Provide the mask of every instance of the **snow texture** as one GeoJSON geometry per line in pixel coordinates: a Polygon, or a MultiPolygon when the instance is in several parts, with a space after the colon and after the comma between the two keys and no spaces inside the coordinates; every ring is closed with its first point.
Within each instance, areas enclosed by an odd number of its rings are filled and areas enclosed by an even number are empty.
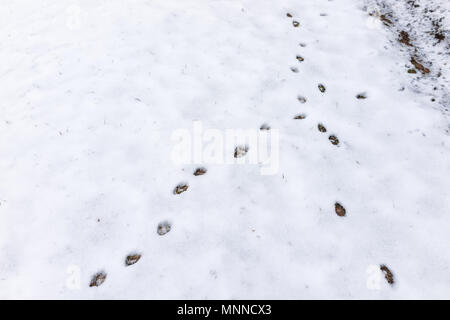
{"type": "MultiPolygon", "coordinates": [[[[433,47],[414,36],[424,55],[432,59],[431,75],[408,74],[409,52],[397,40],[397,33],[370,17],[368,7],[383,11],[380,1],[333,0],[275,1],[249,0],[99,0],[61,1],[3,0],[0,15],[0,111],[0,299],[117,299],[320,299],[380,299],[449,298],[450,292],[450,145],[448,109],[448,39],[433,47]],[[258,165],[173,164],[171,134],[182,127],[191,130],[195,120],[212,129],[279,129],[279,170],[273,175],[261,175],[258,165]],[[126,256],[138,253],[143,255],[136,264],[125,266],[126,256]],[[88,286],[96,274],[106,275],[100,286],[88,286]],[[382,265],[392,271],[394,284],[387,283],[382,265]],[[173,195],[174,188],[181,183],[190,186],[185,192],[173,195]],[[200,165],[208,171],[202,176],[192,175],[200,165]],[[345,215],[335,214],[336,202],[345,208],[345,215]],[[331,134],[339,139],[339,145],[329,143],[331,134]],[[307,116],[300,120],[293,119],[298,113],[307,116]],[[328,131],[318,131],[319,123],[328,131]]],[[[398,26],[407,25],[408,13],[392,2],[398,26]]],[[[448,17],[448,1],[428,1],[429,6],[441,3],[440,15],[448,17]]]]}

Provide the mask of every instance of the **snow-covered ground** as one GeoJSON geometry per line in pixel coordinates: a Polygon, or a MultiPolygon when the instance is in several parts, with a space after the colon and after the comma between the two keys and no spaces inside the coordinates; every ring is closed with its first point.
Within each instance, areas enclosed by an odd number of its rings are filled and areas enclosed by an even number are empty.
{"type": "MultiPolygon", "coordinates": [[[[399,30],[410,27],[407,12],[392,3],[395,26],[385,26],[379,18],[389,1],[341,0],[235,0],[98,0],[94,1],[2,0],[0,15],[0,155],[0,298],[114,299],[123,298],[169,299],[314,298],[369,299],[450,298],[450,144],[448,108],[448,36],[433,48],[410,32],[418,57],[429,57],[429,74],[409,73],[411,49],[396,40],[399,30]],[[205,130],[245,129],[258,131],[264,123],[278,134],[279,167],[274,174],[261,174],[261,164],[179,164],[173,159],[174,133],[184,129],[191,133],[199,122],[205,130]],[[99,271],[106,275],[103,284],[90,287],[91,280],[99,271]],[[126,267],[125,258],[132,253],[142,255],[137,263],[126,267]],[[382,264],[392,272],[394,284],[388,284],[382,264]],[[345,216],[336,215],[335,202],[345,207],[345,216]],[[199,165],[208,169],[205,175],[192,175],[199,165]],[[184,182],[189,188],[175,195],[174,188],[184,182]],[[339,145],[330,144],[330,134],[339,138],[339,145]],[[320,123],[327,131],[317,130],[320,123]],[[171,225],[160,228],[162,221],[171,225]]],[[[440,5],[439,15],[449,18],[448,1],[415,1],[421,5],[440,5]]],[[[441,28],[447,33],[448,21],[443,19],[441,28]]]]}

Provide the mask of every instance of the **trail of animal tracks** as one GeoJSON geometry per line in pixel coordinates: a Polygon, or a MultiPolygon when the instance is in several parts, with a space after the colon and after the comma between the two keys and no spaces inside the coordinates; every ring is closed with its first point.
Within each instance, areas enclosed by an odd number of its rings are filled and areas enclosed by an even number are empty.
{"type": "MultiPolygon", "coordinates": [[[[3,0],[0,13],[0,109],[0,298],[114,299],[119,298],[171,299],[331,298],[447,298],[450,293],[450,145],[448,109],[448,6],[445,1],[415,1],[411,9],[383,1],[320,0],[242,1],[172,0],[158,1],[51,1],[3,0]],[[181,128],[190,131],[198,120],[206,128],[222,131],[229,129],[279,130],[279,169],[272,175],[261,175],[259,164],[174,164],[172,133],[181,128]],[[427,21],[422,9],[429,7],[434,10],[427,21]]],[[[245,159],[255,146],[236,146],[235,157],[245,159]]]]}

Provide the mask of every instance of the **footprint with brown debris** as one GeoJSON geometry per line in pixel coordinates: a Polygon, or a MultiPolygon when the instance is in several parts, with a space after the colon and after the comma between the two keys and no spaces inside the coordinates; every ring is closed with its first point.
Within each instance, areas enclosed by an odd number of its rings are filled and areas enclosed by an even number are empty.
{"type": "Polygon", "coordinates": [[[393,285],[394,283],[394,278],[393,274],[389,268],[385,265],[380,265],[380,270],[384,273],[386,281],[390,284],[393,285]]]}
{"type": "Polygon", "coordinates": [[[302,96],[298,96],[297,98],[299,102],[303,104],[307,102],[307,101],[306,97],[302,96]]]}
{"type": "Polygon", "coordinates": [[[234,157],[235,158],[239,158],[244,157],[247,153],[249,149],[248,146],[244,146],[240,145],[242,146],[238,146],[235,148],[234,157]]]}
{"type": "Polygon", "coordinates": [[[318,87],[320,91],[320,92],[325,93],[326,89],[324,85],[323,84],[319,84],[318,87]]]}
{"type": "Polygon", "coordinates": [[[323,125],[319,123],[318,126],[318,130],[323,133],[327,131],[327,130],[323,125]]]}
{"type": "Polygon", "coordinates": [[[207,171],[207,169],[203,167],[199,167],[201,168],[197,168],[193,174],[195,175],[193,176],[197,176],[204,175],[207,171]]]}
{"type": "Polygon", "coordinates": [[[367,94],[365,93],[360,93],[356,95],[356,98],[359,99],[365,99],[367,98],[367,94]]]}
{"type": "Polygon", "coordinates": [[[336,202],[335,205],[335,211],[338,216],[342,217],[346,215],[346,210],[341,204],[336,202]]]}
{"type": "Polygon", "coordinates": [[[128,266],[132,265],[136,263],[140,260],[141,256],[142,255],[135,253],[137,254],[132,254],[127,256],[125,260],[125,265],[128,266]]]}
{"type": "Polygon", "coordinates": [[[293,118],[297,120],[302,120],[306,118],[306,115],[304,114],[300,114],[296,116],[293,118]]]}
{"type": "Polygon", "coordinates": [[[289,18],[292,18],[293,17],[292,14],[288,13],[285,15],[289,18]]]}
{"type": "Polygon", "coordinates": [[[297,54],[296,58],[299,62],[303,62],[304,60],[304,58],[302,56],[298,55],[297,54]]]}
{"type": "Polygon", "coordinates": [[[330,142],[334,145],[338,145],[339,143],[339,141],[337,137],[333,135],[330,135],[329,138],[330,142]]]}
{"type": "Polygon", "coordinates": [[[184,183],[180,183],[182,184],[177,185],[174,190],[173,193],[176,194],[180,194],[186,191],[187,191],[188,187],[188,185],[184,183]]]}
{"type": "Polygon", "coordinates": [[[294,20],[293,22],[293,26],[295,27],[299,27],[300,23],[299,22],[294,20]]]}
{"type": "Polygon", "coordinates": [[[103,272],[99,272],[93,276],[89,286],[92,287],[97,287],[104,283],[105,279],[106,281],[107,274],[103,272]]]}
{"type": "Polygon", "coordinates": [[[168,233],[171,229],[171,224],[169,222],[165,221],[158,224],[157,231],[158,235],[162,236],[168,233]]]}

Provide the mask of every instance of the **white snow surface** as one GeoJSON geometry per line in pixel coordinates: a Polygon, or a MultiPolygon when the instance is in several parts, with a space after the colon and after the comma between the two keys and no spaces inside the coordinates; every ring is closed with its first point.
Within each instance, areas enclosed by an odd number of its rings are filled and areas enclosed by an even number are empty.
{"type": "Polygon", "coordinates": [[[427,96],[410,88],[411,78],[404,70],[405,59],[389,41],[389,30],[369,24],[363,1],[345,0],[264,1],[260,0],[154,0],[62,1],[2,0],[0,15],[0,109],[0,299],[84,299],[381,299],[448,298],[450,294],[450,151],[449,120],[427,96]],[[231,128],[258,129],[264,122],[280,132],[280,167],[275,175],[261,175],[258,165],[207,165],[206,175],[192,176],[198,165],[175,165],[171,158],[173,132],[180,128],[192,129],[194,121],[201,121],[204,127],[222,130],[231,128]],[[395,284],[389,285],[377,268],[384,263],[394,274],[395,284]],[[100,287],[88,287],[93,275],[101,270],[108,276],[100,287]],[[124,266],[125,256],[137,252],[143,256],[134,266],[124,266]],[[160,237],[156,226],[165,220],[172,224],[170,232],[160,237]],[[382,282],[375,288],[369,284],[374,265],[382,282]],[[174,195],[173,188],[184,181],[190,187],[185,193],[174,195]],[[335,201],[344,205],[347,215],[340,218],[334,211],[335,201]],[[332,133],[340,139],[339,147],[331,144],[327,137],[332,133]],[[74,269],[80,278],[80,286],[70,285],[74,269]],[[329,132],[318,132],[317,123],[322,123],[329,132]],[[365,91],[367,99],[359,100],[354,96],[365,91]],[[292,118],[301,112],[307,116],[301,121],[292,118]],[[325,94],[317,90],[319,82],[326,86],[325,94]],[[303,105],[296,99],[300,95],[308,99],[303,105]],[[306,60],[298,62],[295,55],[300,55],[306,60]],[[295,29],[292,20],[301,22],[295,29]]]}

